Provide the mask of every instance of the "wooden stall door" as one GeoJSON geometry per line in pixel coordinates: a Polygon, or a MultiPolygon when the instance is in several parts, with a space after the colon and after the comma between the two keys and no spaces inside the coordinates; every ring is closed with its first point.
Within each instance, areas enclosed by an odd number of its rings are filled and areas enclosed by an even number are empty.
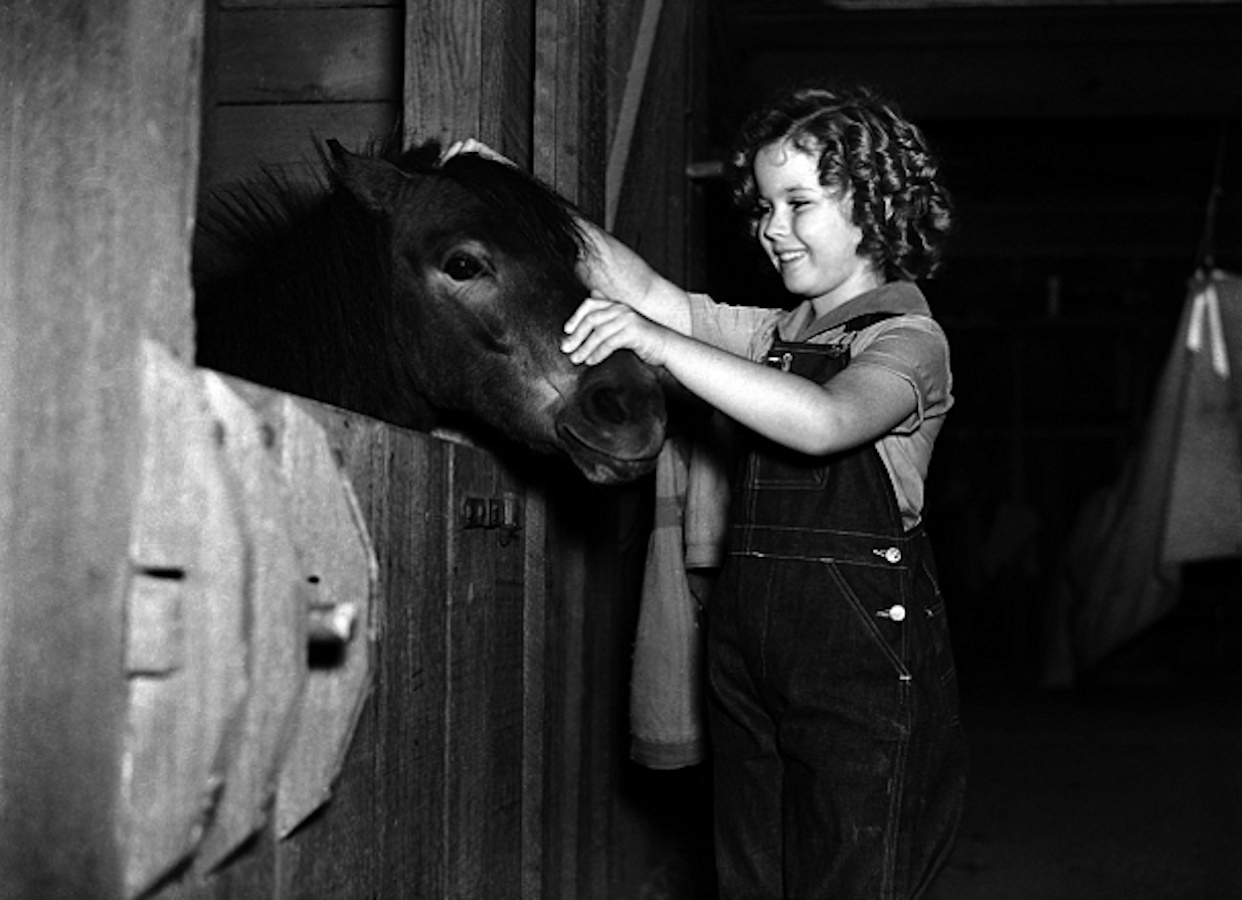
{"type": "MultiPolygon", "coordinates": [[[[539,688],[526,679],[530,609],[542,614],[542,516],[524,504],[522,483],[491,454],[475,447],[402,430],[342,410],[305,402],[324,429],[356,492],[380,568],[372,626],[375,636],[373,685],[330,799],[318,814],[283,839],[268,827],[245,853],[217,872],[171,884],[164,896],[293,898],[538,897],[540,888],[524,891],[525,882],[539,883],[539,855],[530,861],[531,823],[541,822],[542,795],[529,791],[529,767],[539,765],[542,742],[527,719],[528,693],[539,688]]],[[[250,389],[260,409],[279,395],[250,389]]]]}

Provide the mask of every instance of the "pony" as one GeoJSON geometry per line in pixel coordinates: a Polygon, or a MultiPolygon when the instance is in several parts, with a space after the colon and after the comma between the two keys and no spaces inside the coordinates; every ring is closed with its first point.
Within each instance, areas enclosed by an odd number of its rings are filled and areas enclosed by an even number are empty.
{"type": "Polygon", "coordinates": [[[588,293],[574,269],[585,244],[572,206],[547,186],[513,166],[474,154],[458,154],[441,164],[438,141],[404,149],[391,139],[355,153],[328,139],[310,180],[269,169],[253,179],[218,188],[200,201],[193,248],[197,364],[415,430],[454,429],[487,440],[497,435],[542,454],[566,455],[591,483],[612,484],[634,480],[652,470],[665,437],[666,413],[662,389],[653,371],[630,352],[617,353],[598,366],[575,366],[559,348],[565,320],[588,293]]]}

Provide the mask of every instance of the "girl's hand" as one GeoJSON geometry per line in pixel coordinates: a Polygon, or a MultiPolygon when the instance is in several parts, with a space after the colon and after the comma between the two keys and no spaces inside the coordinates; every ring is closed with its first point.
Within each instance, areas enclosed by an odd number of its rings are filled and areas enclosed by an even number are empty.
{"type": "Polygon", "coordinates": [[[490,160],[517,168],[515,164],[510,160],[484,143],[471,137],[466,139],[453,142],[440,155],[439,162],[441,166],[455,156],[465,153],[473,153],[490,160]]]}
{"type": "Polygon", "coordinates": [[[580,305],[564,326],[567,336],[560,346],[575,364],[597,365],[618,349],[629,349],[651,366],[664,366],[671,331],[645,317],[627,305],[610,300],[597,292],[592,292],[591,296],[580,305]]]}

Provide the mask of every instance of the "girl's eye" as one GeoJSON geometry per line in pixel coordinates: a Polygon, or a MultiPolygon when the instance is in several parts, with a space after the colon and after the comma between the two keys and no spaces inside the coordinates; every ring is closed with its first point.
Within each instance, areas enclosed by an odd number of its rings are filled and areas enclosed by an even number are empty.
{"type": "Polygon", "coordinates": [[[460,252],[454,254],[447,259],[443,266],[443,271],[451,278],[456,281],[465,281],[472,280],[483,274],[485,268],[482,262],[474,256],[460,252]]]}

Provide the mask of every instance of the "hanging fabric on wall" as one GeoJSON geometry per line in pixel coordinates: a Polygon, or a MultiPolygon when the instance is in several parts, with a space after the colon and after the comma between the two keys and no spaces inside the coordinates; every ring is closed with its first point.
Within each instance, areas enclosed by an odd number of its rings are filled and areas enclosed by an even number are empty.
{"type": "Polygon", "coordinates": [[[1220,278],[1203,283],[1193,295],[1183,355],[1188,360],[1182,382],[1181,427],[1177,428],[1161,558],[1165,564],[1242,555],[1242,287],[1237,280],[1220,278]]]}
{"type": "Polygon", "coordinates": [[[1142,438],[1115,484],[1086,501],[1066,545],[1052,600],[1054,608],[1042,674],[1044,686],[1063,687],[1175,608],[1180,588],[1181,562],[1242,555],[1242,279],[1216,271],[1192,280],[1171,352],[1161,375],[1142,438]]]}

